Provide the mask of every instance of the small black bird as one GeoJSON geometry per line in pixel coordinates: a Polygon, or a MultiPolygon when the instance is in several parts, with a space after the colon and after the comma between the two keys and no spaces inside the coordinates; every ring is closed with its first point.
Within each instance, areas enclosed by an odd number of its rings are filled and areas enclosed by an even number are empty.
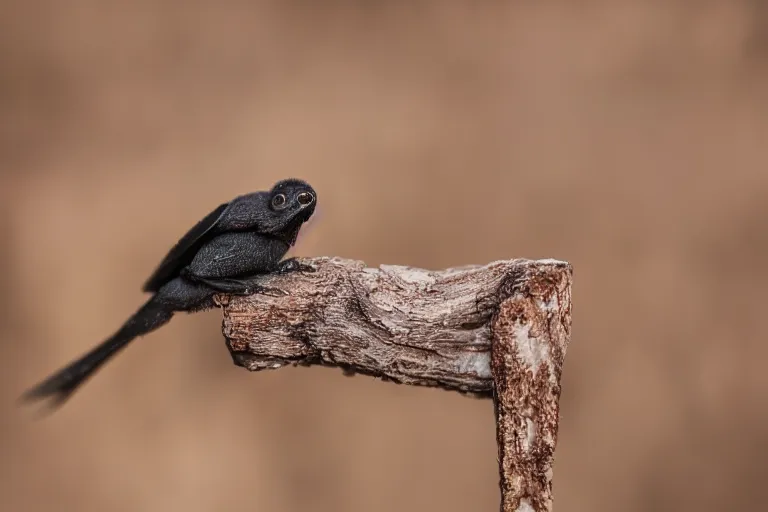
{"type": "Polygon", "coordinates": [[[178,241],[145,284],[142,290],[153,293],[149,300],[108,339],[22,395],[24,401],[52,398],[54,406],[61,405],[99,368],[135,338],[155,330],[168,322],[175,312],[193,312],[214,307],[213,297],[217,293],[245,295],[272,291],[253,282],[259,275],[297,271],[315,271],[312,267],[301,264],[294,258],[282,259],[296,240],[301,227],[313,214],[317,201],[317,194],[308,183],[297,179],[286,179],[275,184],[272,189],[243,195],[221,205],[199,222],[178,241]]]}

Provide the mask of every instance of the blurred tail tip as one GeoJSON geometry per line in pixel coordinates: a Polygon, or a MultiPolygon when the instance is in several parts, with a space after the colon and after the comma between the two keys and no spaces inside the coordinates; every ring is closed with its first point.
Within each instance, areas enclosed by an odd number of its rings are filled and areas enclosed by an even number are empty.
{"type": "Polygon", "coordinates": [[[22,407],[29,406],[35,403],[47,401],[47,405],[43,409],[42,415],[52,412],[57,409],[70,398],[72,392],[65,389],[52,387],[44,383],[28,390],[21,394],[16,400],[17,406],[22,407]]]}
{"type": "Polygon", "coordinates": [[[32,388],[22,393],[17,399],[17,404],[21,405],[26,404],[44,399],[49,394],[44,392],[39,388],[32,388]]]}

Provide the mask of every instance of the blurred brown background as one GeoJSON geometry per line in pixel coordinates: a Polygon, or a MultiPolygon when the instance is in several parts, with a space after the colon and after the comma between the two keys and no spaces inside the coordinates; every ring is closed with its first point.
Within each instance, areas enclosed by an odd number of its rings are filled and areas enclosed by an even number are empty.
{"type": "Polygon", "coordinates": [[[492,511],[499,507],[492,404],[436,390],[406,388],[325,369],[293,368],[255,375],[233,366],[220,334],[220,312],[177,316],[170,325],[136,343],[106,367],[57,414],[37,423],[13,401],[27,387],[106,337],[145,300],[139,288],[173,241],[220,202],[288,176],[307,178],[319,192],[319,212],[293,252],[304,256],[327,255],[436,268],[516,257],[568,259],[575,267],[573,338],[566,362],[554,485],[556,511],[756,510],[768,500],[768,429],[765,313],[768,258],[768,11],[760,1],[728,1],[496,2],[315,2],[6,0],[0,4],[0,171],[2,202],[0,257],[0,511],[140,511],[492,511]]]}

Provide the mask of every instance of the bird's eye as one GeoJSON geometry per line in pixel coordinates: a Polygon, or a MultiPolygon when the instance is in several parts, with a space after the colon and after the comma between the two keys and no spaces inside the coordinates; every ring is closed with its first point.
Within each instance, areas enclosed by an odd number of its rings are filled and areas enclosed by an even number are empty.
{"type": "Polygon", "coordinates": [[[286,196],[283,194],[278,194],[273,197],[272,202],[273,207],[278,208],[284,206],[286,203],[286,196]]]}
{"type": "Polygon", "coordinates": [[[313,202],[314,198],[313,194],[312,194],[308,192],[303,192],[299,194],[298,193],[297,200],[301,205],[307,205],[313,202]]]}

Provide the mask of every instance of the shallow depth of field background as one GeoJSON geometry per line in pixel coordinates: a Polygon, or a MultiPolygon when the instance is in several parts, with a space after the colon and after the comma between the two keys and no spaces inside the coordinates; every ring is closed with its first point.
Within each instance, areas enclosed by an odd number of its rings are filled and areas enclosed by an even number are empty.
{"type": "Polygon", "coordinates": [[[330,255],[434,269],[515,257],[567,259],[575,268],[573,335],[566,361],[554,485],[556,511],[746,511],[765,503],[768,468],[768,325],[768,12],[760,1],[656,2],[483,2],[397,2],[79,1],[70,2],[6,0],[0,10],[0,511],[61,511],[492,511],[499,507],[492,404],[437,390],[407,388],[326,369],[292,368],[254,375],[232,365],[220,332],[220,312],[178,316],[166,327],[129,347],[56,414],[40,422],[13,402],[23,390],[106,337],[144,301],[140,285],[183,231],[221,202],[289,176],[307,178],[319,192],[319,211],[292,253],[307,256],[330,255]]]}

